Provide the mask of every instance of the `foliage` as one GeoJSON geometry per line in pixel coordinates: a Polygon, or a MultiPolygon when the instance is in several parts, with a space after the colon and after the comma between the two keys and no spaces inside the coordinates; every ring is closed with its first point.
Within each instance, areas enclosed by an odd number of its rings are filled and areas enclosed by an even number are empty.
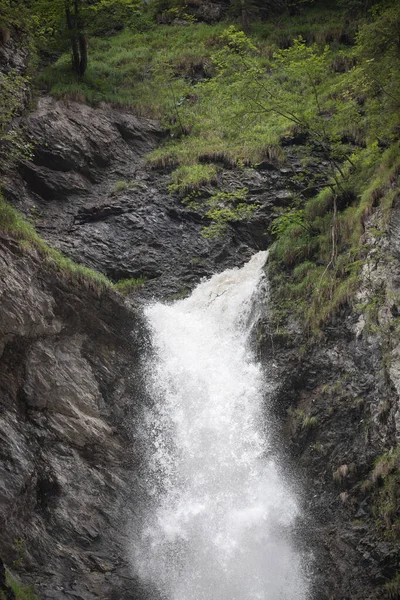
{"type": "Polygon", "coordinates": [[[391,600],[399,600],[400,596],[400,573],[397,573],[393,579],[389,582],[384,585],[384,589],[387,594],[388,598],[391,600]]]}
{"type": "Polygon", "coordinates": [[[32,14],[25,2],[16,2],[13,0],[2,0],[0,7],[0,42],[3,43],[8,41],[11,32],[18,31],[22,38],[29,32],[29,20],[32,14]]]}
{"type": "Polygon", "coordinates": [[[245,220],[250,219],[258,206],[247,201],[248,188],[240,188],[230,192],[216,192],[205,198],[199,198],[199,194],[195,192],[187,196],[184,201],[188,206],[203,213],[204,218],[210,223],[202,229],[202,235],[207,238],[222,237],[226,232],[228,223],[232,223],[245,220]]]}
{"type": "Polygon", "coordinates": [[[97,0],[97,2],[89,2],[87,9],[87,28],[90,34],[99,35],[109,32],[116,28],[126,27],[136,31],[143,31],[151,28],[151,22],[146,12],[142,0],[97,0]]]}
{"type": "MultiPolygon", "coordinates": [[[[375,517],[375,524],[383,533],[387,539],[397,540],[400,532],[400,514],[399,510],[400,490],[400,475],[399,448],[395,447],[378,457],[368,479],[362,486],[364,491],[371,493],[372,499],[371,503],[373,516],[375,517]]],[[[387,591],[394,592],[395,588],[394,584],[396,579],[388,584],[387,591]]],[[[388,596],[395,598],[398,596],[392,595],[388,596]]]]}
{"type": "Polygon", "coordinates": [[[288,414],[291,419],[291,425],[294,430],[299,431],[310,431],[318,426],[318,418],[315,416],[306,415],[306,413],[301,409],[292,407],[288,409],[288,414]]]}
{"type": "Polygon", "coordinates": [[[57,97],[67,99],[79,99],[95,105],[101,102],[107,102],[116,106],[133,108],[138,115],[164,118],[166,127],[176,125],[178,106],[191,91],[190,79],[197,70],[207,69],[212,48],[207,45],[208,40],[217,32],[224,28],[220,25],[213,27],[201,24],[189,28],[182,26],[173,27],[161,26],[142,32],[137,32],[127,29],[118,35],[105,38],[93,38],[89,40],[89,48],[90,58],[87,70],[81,80],[77,81],[70,69],[70,56],[64,55],[53,65],[44,70],[39,79],[39,84],[46,87],[57,97]]]}
{"type": "Polygon", "coordinates": [[[371,212],[378,199],[383,209],[383,215],[387,214],[394,197],[393,185],[397,186],[400,169],[400,148],[398,143],[384,151],[369,147],[358,153],[347,177],[347,192],[340,192],[326,188],[315,197],[306,201],[300,212],[303,222],[299,221],[298,211],[292,209],[285,215],[277,217],[272,227],[278,237],[271,251],[270,260],[271,275],[276,293],[276,300],[280,307],[301,316],[314,334],[342,306],[350,302],[359,283],[359,275],[366,259],[367,249],[361,240],[364,220],[371,212]],[[337,204],[340,208],[334,216],[333,196],[337,192],[337,204]],[[334,233],[335,245],[331,244],[334,233]]]}
{"type": "Polygon", "coordinates": [[[368,23],[360,28],[354,53],[358,62],[353,68],[339,76],[335,87],[330,84],[327,99],[334,94],[336,99],[328,114],[329,151],[332,155],[331,172],[338,168],[328,187],[309,200],[297,201],[284,215],[278,215],[271,228],[277,239],[271,253],[271,271],[282,316],[282,308],[306,317],[306,324],[314,333],[344,305],[350,302],[359,284],[359,275],[367,257],[367,249],[362,241],[365,219],[379,202],[383,219],[381,227],[385,229],[392,204],[398,190],[400,167],[399,120],[400,116],[395,91],[400,75],[399,62],[394,60],[395,37],[387,23],[395,23],[400,16],[400,9],[393,7],[378,14],[372,23],[368,23]],[[376,83],[378,74],[384,73],[388,59],[391,63],[386,83],[391,93],[376,83]],[[349,124],[360,133],[353,142],[363,144],[349,148],[347,140],[352,137],[349,124]],[[372,44],[370,36],[372,29],[376,36],[372,44]],[[375,46],[381,45],[381,50],[375,54],[375,46]],[[342,100],[348,105],[344,110],[342,100]]]}
{"type": "MultiPolygon", "coordinates": [[[[140,114],[164,118],[164,125],[170,129],[171,137],[164,147],[155,151],[149,158],[152,165],[161,167],[192,163],[197,160],[219,162],[231,165],[240,163],[253,164],[266,160],[280,160],[285,156],[278,141],[288,128],[288,119],[268,118],[258,112],[253,102],[249,103],[250,90],[246,90],[246,78],[242,81],[247,59],[252,65],[253,89],[258,87],[253,73],[259,69],[268,75],[270,64],[264,41],[255,45],[241,32],[230,29],[220,37],[224,30],[224,24],[212,25],[196,24],[189,26],[159,26],[143,33],[136,34],[126,30],[118,36],[90,41],[90,58],[87,72],[79,83],[70,73],[69,57],[62,57],[58,63],[43,73],[42,81],[56,96],[75,99],[83,99],[95,104],[104,101],[133,108],[140,114]],[[235,78],[232,70],[237,64],[239,68],[235,78]],[[212,76],[218,68],[217,78],[212,76]]],[[[277,27],[272,26],[272,54],[281,38],[275,36],[277,27]]],[[[307,35],[307,28],[318,26],[305,21],[303,32],[307,35]]],[[[264,25],[264,31],[271,31],[270,23],[264,25]]],[[[305,96],[302,105],[311,104],[305,96]]],[[[279,89],[278,73],[275,83],[279,89]]],[[[325,27],[324,17],[319,17],[325,27]]]]}

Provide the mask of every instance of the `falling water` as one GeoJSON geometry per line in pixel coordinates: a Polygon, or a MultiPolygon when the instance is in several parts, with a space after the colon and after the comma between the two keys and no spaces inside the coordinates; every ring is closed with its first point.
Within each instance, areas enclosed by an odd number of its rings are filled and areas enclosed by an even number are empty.
{"type": "Polygon", "coordinates": [[[290,528],[297,514],[296,504],[275,463],[268,455],[268,427],[262,410],[268,385],[248,344],[248,336],[255,319],[255,299],[263,278],[263,268],[268,253],[260,251],[241,269],[228,270],[199,285],[190,297],[170,305],[154,304],[145,311],[152,330],[156,358],[151,366],[151,389],[155,404],[145,418],[152,454],[147,467],[146,488],[151,498],[133,544],[133,561],[136,573],[142,580],[151,582],[166,600],[306,600],[307,584],[302,570],[300,557],[290,543],[290,528]]]}

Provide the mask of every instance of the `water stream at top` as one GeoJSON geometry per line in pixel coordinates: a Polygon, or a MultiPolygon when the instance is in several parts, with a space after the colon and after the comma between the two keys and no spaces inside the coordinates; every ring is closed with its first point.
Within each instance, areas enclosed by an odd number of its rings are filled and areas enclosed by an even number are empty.
{"type": "Polygon", "coordinates": [[[290,542],[290,530],[298,511],[295,500],[274,461],[268,454],[268,427],[263,411],[268,384],[248,344],[248,336],[255,319],[256,296],[263,279],[263,268],[268,253],[259,251],[243,268],[228,270],[199,285],[190,297],[170,305],[155,304],[147,308],[146,315],[152,331],[155,355],[151,368],[150,384],[155,406],[146,414],[145,423],[152,452],[149,462],[146,486],[151,500],[133,545],[133,561],[136,573],[142,580],[151,582],[166,600],[306,600],[308,585],[301,566],[301,558],[290,542]]]}

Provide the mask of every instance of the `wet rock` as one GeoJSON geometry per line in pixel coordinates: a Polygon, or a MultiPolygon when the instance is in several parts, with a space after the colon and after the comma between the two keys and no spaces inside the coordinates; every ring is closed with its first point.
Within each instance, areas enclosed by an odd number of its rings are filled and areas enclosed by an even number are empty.
{"type": "Polygon", "coordinates": [[[92,290],[54,271],[33,253],[22,252],[18,244],[2,236],[0,242],[0,292],[2,300],[0,339],[3,350],[0,365],[0,431],[0,554],[25,583],[34,583],[41,600],[72,598],[137,598],[137,586],[129,574],[126,549],[131,511],[142,493],[135,483],[142,452],[137,431],[138,416],[146,402],[138,361],[146,346],[143,326],[140,316],[115,293],[92,290]]]}
{"type": "MultiPolygon", "coordinates": [[[[275,416],[277,448],[288,449],[293,459],[284,461],[288,472],[298,481],[304,517],[301,540],[306,554],[312,552],[311,568],[314,600],[346,599],[359,600],[376,600],[388,597],[383,585],[395,577],[398,567],[398,535],[392,527],[400,516],[397,491],[398,468],[393,459],[387,458],[381,462],[388,471],[385,477],[371,476],[376,466],[398,444],[399,384],[399,336],[396,326],[396,311],[390,309],[399,289],[399,262],[392,254],[390,238],[382,237],[378,242],[372,232],[377,228],[379,214],[375,213],[366,223],[365,242],[371,255],[366,261],[367,267],[362,275],[357,300],[359,308],[345,307],[324,329],[318,342],[311,343],[299,322],[295,328],[289,318],[285,331],[277,335],[269,321],[270,316],[266,308],[265,321],[258,334],[261,353],[271,381],[276,383],[271,396],[267,401],[275,416]],[[371,331],[370,316],[361,308],[378,295],[382,299],[377,322],[371,331]],[[393,484],[390,507],[387,484],[391,476],[393,484]]],[[[391,218],[398,223],[399,215],[394,211],[391,218]]]]}
{"type": "MultiPolygon", "coordinates": [[[[224,239],[205,239],[200,232],[209,221],[204,215],[205,211],[187,208],[178,197],[172,196],[168,190],[169,173],[152,170],[147,166],[145,157],[160,141],[161,133],[156,122],[138,118],[128,112],[118,111],[106,106],[96,109],[74,102],[64,103],[45,97],[39,100],[38,107],[28,116],[27,129],[36,146],[33,161],[21,164],[18,175],[7,179],[6,197],[28,216],[38,231],[49,243],[77,261],[104,273],[113,280],[146,277],[149,281],[142,292],[148,297],[168,297],[193,287],[201,277],[211,276],[215,271],[242,265],[255,250],[265,249],[270,241],[267,232],[277,199],[284,206],[297,184],[294,177],[301,164],[293,152],[289,157],[291,167],[272,170],[233,170],[219,165],[219,189],[228,192],[244,187],[249,188],[249,200],[258,207],[254,216],[246,222],[229,225],[224,239]],[[192,268],[201,261],[201,267],[192,268]]],[[[205,188],[200,191],[200,200],[205,199],[217,189],[205,188]]]]}

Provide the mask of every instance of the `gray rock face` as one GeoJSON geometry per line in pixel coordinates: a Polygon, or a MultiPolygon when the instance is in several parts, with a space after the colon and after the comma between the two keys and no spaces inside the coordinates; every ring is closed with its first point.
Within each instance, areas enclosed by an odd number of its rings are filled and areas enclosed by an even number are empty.
{"type": "MultiPolygon", "coordinates": [[[[399,549],[397,523],[400,516],[400,466],[395,452],[398,442],[400,382],[400,361],[398,319],[399,285],[398,236],[394,233],[378,238],[371,233],[378,227],[380,214],[378,210],[367,222],[363,241],[369,251],[355,304],[364,308],[345,308],[327,325],[319,342],[311,345],[298,324],[288,323],[285,337],[272,332],[267,309],[264,323],[259,330],[263,360],[276,387],[269,408],[275,413],[277,428],[276,445],[279,453],[284,448],[286,466],[301,483],[304,520],[299,526],[299,543],[303,545],[306,555],[312,554],[311,569],[315,600],[377,600],[389,597],[384,585],[393,579],[398,571],[399,549]],[[376,322],[372,322],[368,310],[379,297],[380,305],[376,322]]],[[[392,214],[393,223],[399,223],[398,207],[392,214]]]]}
{"type": "Polygon", "coordinates": [[[21,46],[21,44],[7,33],[2,35],[0,39],[0,71],[6,73],[14,69],[18,74],[22,74],[26,71],[26,66],[29,54],[29,50],[21,46]]]}
{"type": "Polygon", "coordinates": [[[22,253],[17,243],[3,236],[0,241],[0,290],[2,305],[0,328],[1,353],[0,370],[0,555],[24,581],[34,583],[42,600],[64,598],[137,598],[138,588],[126,564],[127,530],[134,498],[139,499],[140,492],[135,485],[141,453],[135,425],[145,401],[140,379],[139,354],[146,351],[141,319],[132,309],[128,309],[117,295],[109,292],[100,294],[72,283],[67,277],[55,274],[34,255],[22,253]]]}
{"type": "MultiPolygon", "coordinates": [[[[6,194],[9,200],[24,212],[47,241],[75,260],[102,272],[113,280],[143,276],[149,279],[145,289],[148,295],[166,296],[190,289],[201,277],[210,276],[216,271],[244,263],[255,250],[263,249],[268,245],[267,227],[276,204],[284,204],[291,190],[296,186],[293,176],[301,170],[300,162],[293,157],[288,168],[282,169],[272,164],[261,165],[259,171],[233,171],[220,167],[219,188],[228,191],[245,186],[249,188],[249,197],[260,206],[253,219],[246,223],[229,227],[225,239],[206,239],[201,236],[201,229],[207,222],[200,213],[185,207],[180,200],[168,193],[168,173],[150,170],[143,157],[159,143],[161,134],[156,123],[107,107],[95,109],[73,102],[66,104],[50,98],[41,98],[37,108],[28,118],[27,129],[35,144],[34,160],[21,165],[20,175],[8,180],[6,194]]],[[[203,189],[202,194],[207,197],[211,190],[203,189]]]]}

